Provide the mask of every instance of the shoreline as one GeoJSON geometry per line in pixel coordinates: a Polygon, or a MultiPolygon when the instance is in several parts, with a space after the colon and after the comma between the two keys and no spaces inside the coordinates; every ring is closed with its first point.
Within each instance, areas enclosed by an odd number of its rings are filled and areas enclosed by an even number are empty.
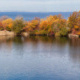
{"type": "Polygon", "coordinates": [[[73,34],[69,34],[65,36],[58,36],[46,34],[30,34],[26,32],[21,32],[23,33],[16,35],[18,34],[16,34],[12,31],[0,31],[0,37],[3,36],[13,36],[11,37],[20,36],[26,37],[31,36],[42,36],[55,37],[65,37],[72,38],[70,37],[76,38],[80,38],[80,35],[73,34]]]}
{"type": "Polygon", "coordinates": [[[78,12],[73,12],[67,20],[63,18],[63,16],[61,14],[57,15],[51,15],[45,18],[42,18],[36,17],[32,20],[28,21],[24,20],[23,17],[18,16],[14,21],[13,19],[8,17],[9,16],[4,16],[0,18],[0,35],[4,35],[6,36],[8,35],[12,36],[19,35],[25,36],[27,37],[28,35],[35,36],[48,36],[63,37],[68,37],[66,36],[71,37],[79,37],[80,35],[80,11],[78,12]]]}

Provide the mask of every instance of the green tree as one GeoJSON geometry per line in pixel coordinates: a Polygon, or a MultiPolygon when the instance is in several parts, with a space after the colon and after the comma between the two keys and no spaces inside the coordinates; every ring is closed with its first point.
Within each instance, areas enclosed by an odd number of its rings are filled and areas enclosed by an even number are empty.
{"type": "Polygon", "coordinates": [[[16,19],[15,21],[14,19],[13,26],[13,31],[18,34],[20,34],[24,27],[25,27],[23,19],[16,19]]]}
{"type": "Polygon", "coordinates": [[[62,36],[66,36],[68,32],[68,29],[66,27],[62,27],[60,31],[60,35],[62,36]]]}

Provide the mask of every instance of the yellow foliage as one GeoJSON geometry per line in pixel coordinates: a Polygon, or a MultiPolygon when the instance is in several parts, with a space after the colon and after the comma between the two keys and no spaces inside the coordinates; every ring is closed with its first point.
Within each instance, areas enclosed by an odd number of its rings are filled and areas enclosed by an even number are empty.
{"type": "Polygon", "coordinates": [[[53,30],[50,28],[49,27],[48,32],[51,32],[53,30]]]}
{"type": "Polygon", "coordinates": [[[60,37],[60,32],[56,32],[55,35],[56,37],[60,37]]]}
{"type": "Polygon", "coordinates": [[[53,23],[57,23],[59,20],[59,19],[57,19],[53,21],[55,22],[53,23]]]}
{"type": "Polygon", "coordinates": [[[75,34],[80,35],[80,31],[75,34]]]}
{"type": "Polygon", "coordinates": [[[40,29],[45,29],[46,28],[48,24],[47,21],[41,21],[40,26],[39,25],[40,29]]]}
{"type": "Polygon", "coordinates": [[[39,25],[39,21],[37,20],[33,20],[28,22],[27,22],[26,26],[25,26],[27,30],[31,31],[35,30],[38,26],[39,25]]]}
{"type": "Polygon", "coordinates": [[[74,28],[77,29],[80,27],[76,25],[75,24],[74,28]]]}
{"type": "Polygon", "coordinates": [[[4,28],[8,27],[11,28],[12,28],[13,24],[13,21],[10,17],[9,19],[3,20],[2,23],[4,28]]]}

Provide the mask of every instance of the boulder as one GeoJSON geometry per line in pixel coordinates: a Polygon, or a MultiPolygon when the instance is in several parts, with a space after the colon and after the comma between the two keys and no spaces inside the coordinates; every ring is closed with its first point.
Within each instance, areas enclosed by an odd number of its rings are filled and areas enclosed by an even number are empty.
{"type": "Polygon", "coordinates": [[[79,35],[73,34],[69,34],[68,36],[69,38],[76,37],[74,38],[79,38],[79,35]]]}
{"type": "Polygon", "coordinates": [[[29,33],[25,32],[22,32],[21,35],[25,37],[29,36],[29,33]]]}
{"type": "Polygon", "coordinates": [[[0,36],[15,36],[15,33],[11,31],[0,31],[0,36]]]}

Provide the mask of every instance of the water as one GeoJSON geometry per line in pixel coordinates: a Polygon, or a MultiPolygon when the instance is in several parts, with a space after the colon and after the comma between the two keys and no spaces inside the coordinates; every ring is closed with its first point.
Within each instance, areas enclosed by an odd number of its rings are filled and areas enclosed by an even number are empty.
{"type": "Polygon", "coordinates": [[[45,18],[50,15],[55,15],[62,14],[63,18],[68,19],[68,17],[71,16],[69,15],[73,13],[71,12],[42,12],[44,13],[36,12],[0,12],[0,16],[8,16],[13,19],[14,19],[18,16],[23,16],[21,17],[25,18],[23,19],[28,21],[34,19],[35,17],[44,18],[45,18]]]}
{"type": "Polygon", "coordinates": [[[7,36],[4,36],[0,37],[0,80],[80,80],[80,39],[73,39],[63,38],[45,37],[26,37],[28,38],[20,37],[14,37],[14,38],[7,36]]]}

